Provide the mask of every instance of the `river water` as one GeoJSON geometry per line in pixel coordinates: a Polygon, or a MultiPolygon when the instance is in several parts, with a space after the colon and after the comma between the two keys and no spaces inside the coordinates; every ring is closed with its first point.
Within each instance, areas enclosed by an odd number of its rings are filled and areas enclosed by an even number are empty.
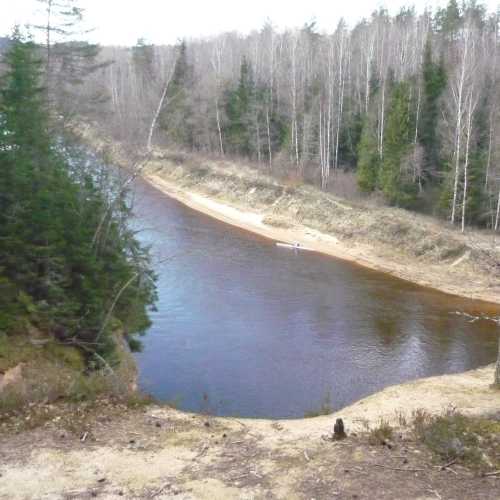
{"type": "Polygon", "coordinates": [[[145,350],[137,355],[141,388],[163,401],[173,402],[181,409],[220,415],[263,417],[302,417],[306,412],[319,409],[323,404],[338,409],[389,385],[429,375],[459,372],[493,362],[497,353],[495,328],[485,320],[472,323],[453,313],[460,311],[471,313],[488,312],[484,305],[416,286],[390,276],[322,255],[279,248],[271,241],[222,223],[192,210],[169,198],[144,182],[138,181],[135,187],[136,225],[141,228],[140,239],[152,246],[159,291],[158,311],[152,313],[152,325],[143,340],[145,350]]]}

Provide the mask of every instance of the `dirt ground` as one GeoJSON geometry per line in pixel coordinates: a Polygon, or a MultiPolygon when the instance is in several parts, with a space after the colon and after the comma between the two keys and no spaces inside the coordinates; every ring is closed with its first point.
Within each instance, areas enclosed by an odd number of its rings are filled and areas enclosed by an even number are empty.
{"type": "Polygon", "coordinates": [[[489,386],[493,376],[493,366],[461,374],[430,378],[388,388],[332,415],[307,419],[278,421],[226,418],[190,414],[155,405],[133,410],[119,407],[57,412],[41,427],[22,431],[15,423],[7,422],[0,426],[0,498],[5,500],[26,499],[155,498],[160,499],[357,499],[500,499],[500,475],[483,476],[458,464],[443,468],[423,445],[415,441],[404,429],[404,421],[420,408],[432,413],[440,413],[451,407],[467,415],[500,417],[500,393],[489,386]],[[366,432],[379,424],[382,417],[397,429],[389,446],[369,446],[366,432]],[[334,422],[339,416],[345,421],[348,437],[341,441],[330,441],[334,422]]]}

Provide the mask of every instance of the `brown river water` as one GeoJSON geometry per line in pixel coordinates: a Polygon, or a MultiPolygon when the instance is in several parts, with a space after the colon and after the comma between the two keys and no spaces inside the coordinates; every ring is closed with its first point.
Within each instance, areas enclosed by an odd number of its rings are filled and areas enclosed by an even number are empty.
{"type": "Polygon", "coordinates": [[[300,417],[325,405],[337,410],[386,386],[426,376],[465,371],[494,361],[497,353],[497,331],[493,324],[484,321],[470,322],[454,313],[459,311],[475,314],[499,312],[494,306],[451,296],[340,260],[318,254],[278,248],[274,242],[225,224],[192,210],[169,198],[143,181],[138,181],[134,189],[136,218],[134,225],[141,228],[140,239],[151,246],[158,275],[158,311],[151,313],[152,325],[143,339],[144,351],[136,355],[140,376],[140,387],[162,401],[174,402],[180,409],[230,416],[282,418],[300,417]]]}

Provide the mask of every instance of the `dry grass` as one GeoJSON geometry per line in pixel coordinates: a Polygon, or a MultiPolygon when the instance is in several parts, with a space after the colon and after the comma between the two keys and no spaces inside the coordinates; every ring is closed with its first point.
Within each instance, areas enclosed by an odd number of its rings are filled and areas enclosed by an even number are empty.
{"type": "Polygon", "coordinates": [[[421,410],[414,417],[412,425],[415,438],[427,446],[436,457],[446,462],[455,461],[473,469],[485,470],[500,470],[500,421],[488,418],[474,417],[469,417],[453,411],[448,411],[441,415],[431,415],[421,410]]]}
{"type": "Polygon", "coordinates": [[[378,425],[374,428],[369,430],[368,435],[368,443],[373,446],[380,445],[384,445],[388,443],[392,439],[393,435],[393,427],[386,421],[382,419],[378,425]]]}
{"type": "Polygon", "coordinates": [[[118,343],[117,356],[120,361],[113,374],[101,370],[88,372],[82,353],[78,349],[60,344],[48,338],[41,344],[34,343],[28,336],[16,336],[8,337],[4,335],[0,337],[0,372],[5,374],[14,369],[17,375],[0,389],[0,421],[7,419],[14,415],[29,413],[36,404],[44,405],[60,401],[78,402],[96,400],[104,395],[113,397],[126,398],[130,396],[136,368],[133,360],[125,348],[121,349],[122,343],[118,343]]]}

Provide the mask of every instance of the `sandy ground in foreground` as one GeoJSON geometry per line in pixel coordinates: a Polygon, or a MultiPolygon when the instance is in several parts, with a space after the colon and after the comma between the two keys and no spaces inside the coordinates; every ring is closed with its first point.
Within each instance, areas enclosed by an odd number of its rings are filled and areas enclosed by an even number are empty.
{"type": "Polygon", "coordinates": [[[500,476],[482,477],[458,466],[444,470],[436,466],[428,452],[412,440],[396,435],[393,448],[368,446],[362,430],[378,424],[381,417],[396,425],[419,408],[437,414],[452,407],[466,414],[498,416],[500,412],[500,393],[489,387],[493,377],[493,366],[466,373],[429,378],[387,388],[332,415],[307,419],[280,421],[222,418],[188,414],[164,407],[151,406],[141,410],[130,410],[112,418],[104,414],[93,419],[87,427],[71,432],[64,430],[57,418],[44,427],[18,434],[0,434],[0,499],[5,500],[28,499],[138,498],[227,499],[316,499],[344,498],[500,499],[500,476]],[[336,417],[343,417],[349,437],[336,443],[323,438],[331,434],[336,417]],[[80,435],[88,433],[83,443],[80,435]]]}
{"type": "Polygon", "coordinates": [[[266,212],[251,211],[215,200],[202,193],[184,190],[174,182],[158,174],[151,173],[143,175],[145,179],[162,192],[191,208],[231,225],[250,231],[271,239],[289,243],[297,243],[309,249],[358,264],[372,269],[381,271],[422,286],[430,287],[454,295],[496,304],[500,304],[500,283],[491,283],[477,275],[468,275],[455,268],[463,261],[463,256],[450,265],[443,263],[423,263],[400,255],[396,252],[389,252],[376,246],[357,242],[345,242],[332,235],[326,234],[306,226],[294,223],[292,228],[279,228],[264,223],[266,212]]]}

